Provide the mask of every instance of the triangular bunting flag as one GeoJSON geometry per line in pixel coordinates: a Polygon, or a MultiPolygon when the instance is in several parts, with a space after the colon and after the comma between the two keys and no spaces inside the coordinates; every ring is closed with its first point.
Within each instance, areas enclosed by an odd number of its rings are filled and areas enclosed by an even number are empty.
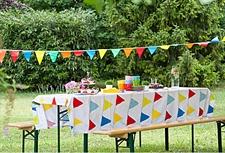
{"type": "Polygon", "coordinates": [[[190,88],[189,91],[188,97],[189,99],[195,95],[196,93],[191,90],[190,88]]]}
{"type": "Polygon", "coordinates": [[[127,58],[129,57],[133,49],[134,48],[123,48],[125,54],[127,58]]]}
{"type": "Polygon", "coordinates": [[[65,114],[61,120],[65,122],[68,122],[69,121],[69,117],[68,114],[65,114]]]}
{"type": "Polygon", "coordinates": [[[178,116],[176,117],[180,117],[183,116],[185,112],[180,108],[178,110],[178,116]]]}
{"type": "Polygon", "coordinates": [[[52,62],[56,62],[57,56],[58,58],[58,53],[60,52],[56,51],[50,51],[48,52],[47,52],[50,57],[50,58],[52,62]]]}
{"type": "Polygon", "coordinates": [[[40,65],[43,59],[45,52],[46,51],[35,51],[36,57],[38,61],[39,65],[40,65]]]}
{"type": "Polygon", "coordinates": [[[162,99],[162,96],[156,92],[155,91],[154,102],[155,102],[159,100],[161,97],[162,99]]]}
{"type": "Polygon", "coordinates": [[[121,96],[117,95],[116,100],[116,105],[120,104],[120,103],[124,102],[124,100],[121,96]]]}
{"type": "Polygon", "coordinates": [[[102,59],[107,51],[107,49],[100,49],[98,50],[99,52],[101,60],[102,59]]]}
{"type": "Polygon", "coordinates": [[[74,126],[76,126],[83,123],[82,122],[80,119],[76,118],[74,120],[74,126]]]}
{"type": "Polygon", "coordinates": [[[10,55],[13,62],[15,63],[17,60],[19,56],[19,51],[10,51],[10,55]]]}
{"type": "Polygon", "coordinates": [[[36,107],[32,107],[32,110],[35,111],[36,111],[36,107]]]}
{"type": "Polygon", "coordinates": [[[84,52],[83,50],[76,50],[73,52],[75,56],[82,56],[84,52]]]}
{"type": "Polygon", "coordinates": [[[103,110],[105,111],[112,106],[112,103],[106,99],[104,99],[104,103],[103,110]]]}
{"type": "Polygon", "coordinates": [[[188,105],[187,114],[188,115],[189,115],[193,113],[195,111],[193,107],[189,106],[188,105]]]}
{"type": "Polygon", "coordinates": [[[131,109],[139,104],[138,103],[138,102],[132,98],[131,99],[129,106],[129,109],[131,109]]]}
{"type": "Polygon", "coordinates": [[[210,42],[202,42],[197,44],[202,47],[207,47],[209,43],[210,42]]]}
{"type": "Polygon", "coordinates": [[[97,126],[90,120],[89,121],[89,130],[91,130],[97,126]]]}
{"type": "Polygon", "coordinates": [[[116,57],[119,53],[121,49],[111,49],[112,52],[114,57],[116,57]]]}
{"type": "Polygon", "coordinates": [[[43,104],[43,109],[46,111],[52,108],[54,106],[51,104],[43,104]]]}
{"type": "Polygon", "coordinates": [[[6,51],[2,50],[0,50],[0,63],[2,63],[6,53],[6,51]]]}
{"type": "Polygon", "coordinates": [[[199,116],[202,116],[203,114],[203,109],[201,108],[199,108],[199,116]]]}
{"type": "Polygon", "coordinates": [[[23,53],[24,56],[27,61],[29,62],[31,57],[32,51],[28,50],[24,50],[23,53]]]}
{"type": "Polygon", "coordinates": [[[73,101],[73,108],[79,107],[79,106],[83,104],[81,101],[76,98],[74,98],[73,101]]]}
{"type": "Polygon", "coordinates": [[[154,54],[156,52],[157,48],[157,46],[152,46],[148,47],[149,52],[152,54],[154,54]]]}
{"type": "Polygon", "coordinates": [[[142,112],[141,115],[140,123],[141,122],[142,122],[148,119],[150,117],[142,112]]]}
{"type": "Polygon", "coordinates": [[[222,41],[225,42],[225,37],[223,37],[222,41]]]}
{"type": "Polygon", "coordinates": [[[207,114],[213,113],[214,108],[210,105],[209,105],[208,109],[207,114]]]}
{"type": "Polygon", "coordinates": [[[211,40],[211,43],[219,43],[220,41],[218,37],[218,36],[214,38],[211,40]]]}
{"type": "Polygon", "coordinates": [[[97,104],[92,101],[90,101],[90,112],[94,111],[95,110],[99,107],[97,104]]]}
{"type": "Polygon", "coordinates": [[[167,100],[167,105],[168,105],[174,101],[175,100],[172,96],[168,95],[167,100]]]}
{"type": "Polygon", "coordinates": [[[169,113],[169,112],[166,111],[165,121],[166,120],[167,120],[171,118],[172,117],[169,113]]]}
{"type": "Polygon", "coordinates": [[[128,115],[127,120],[127,125],[130,125],[135,123],[136,121],[128,115]]]}
{"type": "Polygon", "coordinates": [[[136,51],[138,55],[139,58],[141,58],[143,53],[145,49],[144,47],[139,47],[141,48],[137,48],[136,51]]]}
{"type": "Polygon", "coordinates": [[[89,50],[87,51],[86,51],[90,58],[92,60],[95,55],[96,51],[97,50],[89,50]]]}
{"type": "Polygon", "coordinates": [[[54,96],[52,103],[52,105],[56,105],[56,101],[54,96]]]}
{"type": "Polygon", "coordinates": [[[185,101],[186,99],[187,98],[183,95],[179,93],[178,95],[179,103],[181,103],[185,101]]]}
{"type": "Polygon", "coordinates": [[[122,118],[119,114],[115,113],[114,114],[114,124],[115,124],[121,120],[122,118]]]}
{"type": "Polygon", "coordinates": [[[111,121],[111,120],[103,116],[102,115],[101,126],[103,126],[110,123],[111,121]]]}
{"type": "Polygon", "coordinates": [[[55,123],[48,120],[47,121],[48,128],[51,128],[54,124],[55,126],[55,123]]]}
{"type": "Polygon", "coordinates": [[[201,92],[200,93],[200,102],[206,99],[206,94],[205,94],[201,92]]]}
{"type": "Polygon", "coordinates": [[[152,117],[153,121],[154,120],[160,117],[161,113],[154,109],[153,108],[152,117]]]}
{"type": "Polygon", "coordinates": [[[71,54],[71,51],[62,51],[61,54],[64,59],[66,58],[70,58],[71,54]]]}
{"type": "Polygon", "coordinates": [[[151,103],[151,101],[147,98],[145,96],[143,97],[142,108],[143,108],[151,103]]]}
{"type": "Polygon", "coordinates": [[[38,116],[35,116],[33,119],[34,124],[37,125],[39,123],[39,119],[38,116]]]}
{"type": "Polygon", "coordinates": [[[159,47],[163,49],[165,50],[168,50],[170,47],[170,45],[163,45],[159,47]]]}
{"type": "Polygon", "coordinates": [[[190,43],[186,44],[187,48],[191,49],[193,47],[194,43],[190,43]]]}

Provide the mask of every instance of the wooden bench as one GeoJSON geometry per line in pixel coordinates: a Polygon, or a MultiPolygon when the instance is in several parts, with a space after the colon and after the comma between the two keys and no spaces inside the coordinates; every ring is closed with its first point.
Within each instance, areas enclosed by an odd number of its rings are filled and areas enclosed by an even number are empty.
{"type": "Polygon", "coordinates": [[[27,137],[31,136],[30,137],[34,140],[34,152],[38,152],[38,137],[39,131],[35,129],[34,123],[31,121],[28,121],[24,122],[10,123],[5,127],[16,128],[19,130],[22,130],[22,152],[26,151],[25,150],[25,139],[31,139],[27,137]]]}
{"type": "MultiPolygon", "coordinates": [[[[168,152],[169,148],[169,133],[168,128],[183,126],[187,125],[191,125],[192,127],[192,152],[194,152],[194,125],[196,124],[200,124],[212,122],[216,122],[217,123],[218,143],[218,151],[221,152],[222,152],[222,145],[221,128],[225,126],[225,116],[220,116],[216,117],[206,118],[202,118],[191,120],[183,121],[177,122],[179,121],[169,123],[151,124],[153,125],[146,126],[130,127],[126,128],[114,129],[110,131],[99,131],[93,132],[96,134],[107,135],[111,137],[115,137],[117,139],[119,138],[123,140],[126,140],[128,145],[126,145],[130,148],[130,152],[134,152],[134,137],[136,132],[138,132],[152,130],[165,128],[165,147],[168,152]]],[[[118,145],[116,142],[116,151],[118,152],[119,143],[118,145]]]]}

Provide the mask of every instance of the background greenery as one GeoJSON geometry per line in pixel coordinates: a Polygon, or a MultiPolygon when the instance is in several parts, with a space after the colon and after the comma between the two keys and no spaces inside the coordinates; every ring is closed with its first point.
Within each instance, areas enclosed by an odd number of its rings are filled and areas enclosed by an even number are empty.
{"type": "MultiPolygon", "coordinates": [[[[40,0],[36,1],[26,0],[20,0],[26,8],[16,7],[11,7],[14,9],[5,9],[0,14],[0,34],[3,44],[2,48],[12,49],[53,50],[94,49],[103,48],[117,48],[168,44],[207,41],[217,36],[221,39],[225,36],[224,29],[224,1],[220,0],[215,1],[208,5],[201,5],[198,0],[132,0],[124,1],[110,0],[80,1],[62,0],[58,1],[50,0],[40,0]]],[[[215,85],[221,80],[225,79],[224,48],[224,44],[210,44],[207,48],[203,48],[197,45],[190,49],[184,46],[172,47],[168,50],[157,49],[156,53],[152,55],[146,50],[142,59],[139,59],[134,50],[129,58],[125,58],[123,51],[114,59],[112,53],[108,51],[103,59],[100,59],[98,54],[91,61],[87,55],[78,58],[73,56],[69,59],[63,59],[60,55],[56,63],[51,63],[49,56],[45,56],[42,64],[38,65],[34,54],[28,64],[20,53],[20,59],[14,64],[8,54],[5,58],[3,63],[0,67],[4,67],[6,73],[11,74],[15,80],[19,83],[30,85],[32,90],[46,90],[60,88],[67,82],[71,80],[79,81],[89,71],[96,80],[123,79],[125,75],[140,75],[143,80],[150,80],[150,78],[157,78],[159,82],[166,86],[170,86],[170,71],[173,65],[180,67],[180,78],[182,86],[205,86],[209,87],[215,85]]]]}

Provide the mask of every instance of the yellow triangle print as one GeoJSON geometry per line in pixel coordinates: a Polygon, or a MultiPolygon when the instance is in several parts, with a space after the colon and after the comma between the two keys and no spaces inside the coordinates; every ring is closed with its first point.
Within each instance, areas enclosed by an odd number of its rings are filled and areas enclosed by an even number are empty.
{"type": "Polygon", "coordinates": [[[107,51],[107,49],[100,49],[98,50],[99,52],[101,60],[102,59],[107,51]]]}
{"type": "Polygon", "coordinates": [[[104,105],[103,110],[105,111],[112,106],[112,103],[106,99],[104,99],[104,105]]]}
{"type": "Polygon", "coordinates": [[[181,103],[185,101],[186,99],[187,98],[183,95],[179,93],[178,95],[179,103],[181,103]]]}
{"type": "Polygon", "coordinates": [[[222,41],[224,41],[225,43],[225,37],[223,37],[222,41]]]}
{"type": "Polygon", "coordinates": [[[70,113],[71,112],[71,108],[67,108],[67,112],[70,113]]]}
{"type": "Polygon", "coordinates": [[[161,113],[156,110],[153,110],[152,115],[152,119],[154,120],[158,118],[161,114],[161,113]]]}
{"type": "Polygon", "coordinates": [[[115,124],[121,120],[122,118],[119,114],[115,113],[114,114],[114,124],[115,124]]]}
{"type": "Polygon", "coordinates": [[[51,104],[44,104],[43,107],[45,111],[46,111],[52,108],[54,106],[51,104]]]}
{"type": "Polygon", "coordinates": [[[144,96],[143,100],[142,107],[143,108],[151,103],[151,101],[147,98],[144,96]]]}
{"type": "Polygon", "coordinates": [[[39,122],[38,116],[35,116],[33,119],[34,124],[37,125],[39,122]]]}
{"type": "Polygon", "coordinates": [[[189,115],[195,111],[193,107],[189,106],[188,105],[187,114],[188,115],[189,115]]]}
{"type": "Polygon", "coordinates": [[[210,95],[210,101],[214,101],[215,99],[214,95],[210,95]]]}
{"type": "Polygon", "coordinates": [[[75,118],[74,121],[74,126],[76,126],[82,123],[82,121],[77,118],[75,118]]]}

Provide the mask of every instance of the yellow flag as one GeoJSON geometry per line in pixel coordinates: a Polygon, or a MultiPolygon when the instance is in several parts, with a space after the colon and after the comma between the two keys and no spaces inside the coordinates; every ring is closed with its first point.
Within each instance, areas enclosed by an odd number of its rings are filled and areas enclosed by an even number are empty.
{"type": "Polygon", "coordinates": [[[112,105],[112,103],[106,99],[104,99],[104,105],[103,109],[104,111],[111,107],[112,105]]]}
{"type": "Polygon", "coordinates": [[[82,123],[81,120],[80,120],[77,118],[75,118],[74,121],[74,126],[76,126],[82,123]]]}
{"type": "Polygon", "coordinates": [[[115,113],[114,114],[114,124],[115,124],[121,120],[122,118],[119,114],[115,113]]]}
{"type": "Polygon", "coordinates": [[[161,113],[154,109],[153,108],[152,117],[153,121],[154,120],[158,118],[161,114],[161,113]]]}
{"type": "Polygon", "coordinates": [[[186,44],[187,48],[189,48],[189,49],[193,47],[194,44],[193,43],[190,43],[186,44]]]}
{"type": "Polygon", "coordinates": [[[101,60],[102,59],[107,51],[107,49],[100,49],[98,50],[99,52],[101,60]]]}
{"type": "Polygon", "coordinates": [[[144,96],[143,100],[142,107],[143,108],[152,102],[147,98],[144,96]]]}
{"type": "Polygon", "coordinates": [[[163,49],[165,50],[168,50],[170,47],[170,45],[163,45],[159,47],[163,49]]]}
{"type": "Polygon", "coordinates": [[[223,37],[222,41],[224,41],[225,43],[225,37],[223,37]]]}
{"type": "Polygon", "coordinates": [[[195,111],[193,107],[189,106],[188,105],[187,114],[188,115],[189,115],[195,111]]]}
{"type": "Polygon", "coordinates": [[[52,108],[54,106],[51,104],[44,104],[43,107],[45,111],[46,111],[52,108]]]}
{"type": "Polygon", "coordinates": [[[181,103],[185,101],[186,97],[183,95],[179,93],[178,95],[179,103],[181,103]]]}
{"type": "Polygon", "coordinates": [[[37,125],[39,122],[38,116],[35,116],[33,119],[34,124],[37,125]]]}
{"type": "Polygon", "coordinates": [[[65,51],[61,52],[62,57],[65,59],[66,58],[70,58],[71,54],[71,51],[65,51]]]}
{"type": "Polygon", "coordinates": [[[125,54],[127,58],[129,57],[133,49],[134,48],[125,48],[123,49],[125,54]]]}
{"type": "Polygon", "coordinates": [[[38,61],[39,65],[40,65],[43,59],[45,52],[46,51],[35,51],[36,57],[38,61]]]}

